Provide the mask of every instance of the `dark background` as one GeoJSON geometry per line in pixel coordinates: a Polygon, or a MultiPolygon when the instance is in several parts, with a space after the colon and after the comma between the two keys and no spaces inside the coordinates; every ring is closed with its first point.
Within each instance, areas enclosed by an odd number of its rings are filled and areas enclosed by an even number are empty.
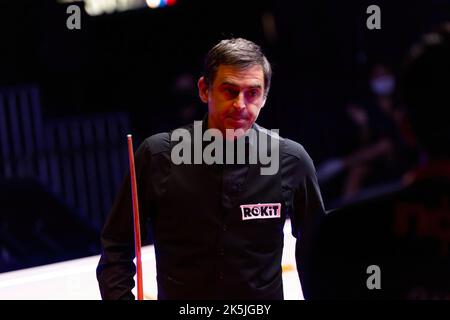
{"type": "MultiPolygon", "coordinates": [[[[323,147],[317,148],[317,141],[326,137],[332,116],[350,90],[365,90],[366,69],[374,62],[381,60],[398,66],[406,50],[417,37],[432,25],[450,15],[450,2],[442,0],[414,1],[347,1],[343,3],[335,1],[227,1],[179,0],[175,6],[156,9],[143,9],[91,17],[83,12],[81,30],[66,29],[66,6],[49,0],[13,1],[1,5],[0,18],[1,42],[0,85],[29,82],[38,83],[42,91],[42,107],[46,116],[53,117],[62,115],[125,110],[131,114],[134,131],[141,139],[155,132],[172,127],[174,102],[171,90],[176,76],[184,72],[191,73],[197,78],[201,75],[202,60],[206,51],[221,38],[233,36],[249,38],[262,45],[274,66],[273,88],[267,107],[261,115],[260,123],[269,128],[280,128],[285,135],[301,140],[316,159],[324,153],[323,147]],[[373,3],[379,5],[382,12],[382,30],[367,30],[366,25],[366,8],[373,3]],[[266,12],[273,15],[276,27],[276,37],[270,38],[264,32],[261,18],[266,12]]],[[[199,108],[204,108],[197,99],[199,108]]]]}
{"type": "MultiPolygon", "coordinates": [[[[30,85],[38,89],[43,122],[59,125],[70,118],[101,117],[110,114],[124,114],[129,122],[111,144],[126,153],[125,134],[133,132],[135,147],[148,136],[202,117],[206,109],[197,97],[195,88],[181,90],[175,84],[180,75],[190,76],[194,84],[201,74],[203,58],[208,49],[221,39],[229,37],[245,37],[261,45],[272,63],[274,71],[271,93],[258,121],[264,128],[280,128],[280,134],[302,143],[316,164],[346,152],[351,146],[346,140],[346,127],[339,121],[345,101],[368,94],[368,70],[373,63],[381,61],[392,65],[397,73],[407,49],[419,35],[437,23],[450,18],[450,1],[438,0],[410,1],[242,1],[179,0],[174,6],[155,9],[146,8],[91,17],[82,9],[81,30],[67,30],[67,5],[48,0],[18,1],[0,3],[0,87],[7,91],[30,85]],[[366,8],[373,3],[381,7],[381,30],[367,30],[366,25],[366,8]],[[273,18],[274,28],[265,30],[264,18],[273,18]],[[194,106],[193,112],[183,116],[184,106],[194,106]]],[[[119,184],[117,177],[111,184],[111,194],[98,210],[102,213],[95,219],[74,202],[70,205],[65,192],[58,192],[42,183],[34,191],[24,192],[35,184],[16,175],[5,177],[0,176],[4,188],[3,197],[28,202],[29,206],[3,205],[0,212],[4,230],[15,230],[7,217],[16,209],[15,215],[30,215],[33,208],[51,206],[48,202],[38,205],[39,194],[43,189],[77,219],[81,217],[85,236],[95,239],[77,249],[67,246],[73,254],[60,255],[57,249],[46,255],[41,253],[33,260],[23,258],[29,249],[16,230],[2,245],[4,266],[1,272],[58,260],[99,253],[98,235],[119,184]],[[16,194],[6,196],[6,190],[18,190],[16,194]],[[11,188],[11,180],[21,187],[11,188]]],[[[123,161],[115,175],[123,177],[127,163],[123,161]]],[[[30,223],[31,230],[41,216],[37,212],[30,223]]],[[[61,229],[72,221],[68,218],[66,222],[61,222],[61,229]]],[[[60,236],[55,230],[55,240],[60,236]]],[[[75,2],[82,8],[83,2],[75,2]]]]}

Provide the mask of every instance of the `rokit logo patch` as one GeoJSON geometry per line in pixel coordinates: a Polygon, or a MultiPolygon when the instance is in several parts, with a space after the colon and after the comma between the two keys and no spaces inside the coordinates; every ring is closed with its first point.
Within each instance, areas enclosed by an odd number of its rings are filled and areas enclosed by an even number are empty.
{"type": "Polygon", "coordinates": [[[281,214],[281,203],[270,203],[268,204],[254,204],[242,205],[240,206],[242,213],[242,220],[260,219],[275,218],[280,218],[281,214]]]}

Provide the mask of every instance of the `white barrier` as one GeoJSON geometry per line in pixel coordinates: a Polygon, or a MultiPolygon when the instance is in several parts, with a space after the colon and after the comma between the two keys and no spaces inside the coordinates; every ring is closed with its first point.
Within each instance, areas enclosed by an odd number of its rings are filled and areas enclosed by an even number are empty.
{"type": "MultiPolygon", "coordinates": [[[[100,298],[95,270],[99,259],[99,255],[80,259],[0,274],[0,300],[95,300],[100,298]]],[[[282,264],[283,268],[283,276],[284,294],[286,300],[298,300],[303,298],[295,263],[295,239],[291,236],[290,223],[287,219],[284,231],[285,235],[285,241],[282,264]]],[[[154,251],[154,246],[144,246],[142,250],[142,254],[144,289],[144,299],[156,299],[157,295],[156,273],[154,251]]]]}

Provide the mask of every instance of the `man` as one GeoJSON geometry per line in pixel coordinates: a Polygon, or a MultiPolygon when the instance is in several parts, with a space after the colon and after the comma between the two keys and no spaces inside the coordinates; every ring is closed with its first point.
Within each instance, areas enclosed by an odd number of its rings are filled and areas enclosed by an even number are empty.
{"type": "Polygon", "coordinates": [[[407,60],[403,74],[403,89],[407,112],[418,142],[425,151],[427,160],[405,177],[400,187],[368,200],[350,205],[327,214],[320,226],[320,231],[307,260],[305,275],[309,280],[303,287],[305,298],[420,299],[450,299],[450,159],[450,127],[448,123],[447,110],[450,105],[450,22],[432,33],[424,36],[421,42],[414,46],[407,60]]]}
{"type": "MultiPolygon", "coordinates": [[[[258,45],[244,39],[230,39],[221,41],[209,51],[206,57],[204,75],[198,82],[199,94],[202,101],[208,104],[208,112],[203,121],[168,133],[157,134],[145,140],[135,154],[141,218],[150,222],[155,247],[158,291],[158,299],[283,299],[281,260],[283,247],[283,225],[288,214],[291,219],[293,235],[301,242],[298,252],[299,259],[307,246],[308,228],[324,210],[313,163],[301,145],[272,133],[254,124],[267,99],[271,77],[271,66],[258,45]],[[228,143],[225,149],[218,147],[210,155],[215,157],[222,154],[226,159],[247,156],[244,162],[217,161],[211,164],[189,160],[206,154],[209,146],[205,141],[197,142],[196,135],[205,136],[209,130],[215,138],[225,137],[228,143]],[[272,160],[280,165],[266,175],[262,163],[247,161],[257,148],[259,155],[266,152],[278,156],[272,160]],[[231,141],[232,146],[240,144],[246,148],[231,155],[229,147],[231,141]],[[192,146],[193,154],[189,148],[180,149],[179,140],[183,136],[184,147],[192,146]],[[260,142],[268,139],[266,146],[260,142]],[[201,133],[196,132],[200,125],[201,133]]],[[[103,252],[96,272],[103,299],[132,299],[133,278],[135,267],[132,261],[134,257],[132,214],[129,177],[127,178],[107,221],[102,234],[103,252]]]]}

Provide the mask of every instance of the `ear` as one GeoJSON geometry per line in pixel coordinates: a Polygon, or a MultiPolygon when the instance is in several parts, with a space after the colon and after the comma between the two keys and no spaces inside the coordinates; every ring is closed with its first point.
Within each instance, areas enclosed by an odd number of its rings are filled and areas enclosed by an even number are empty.
{"type": "Polygon", "coordinates": [[[207,103],[208,103],[208,86],[203,76],[198,80],[198,84],[199,96],[202,102],[207,103]]]}
{"type": "Polygon", "coordinates": [[[263,101],[261,105],[261,109],[262,108],[264,107],[266,102],[267,96],[264,96],[263,101]]]}

